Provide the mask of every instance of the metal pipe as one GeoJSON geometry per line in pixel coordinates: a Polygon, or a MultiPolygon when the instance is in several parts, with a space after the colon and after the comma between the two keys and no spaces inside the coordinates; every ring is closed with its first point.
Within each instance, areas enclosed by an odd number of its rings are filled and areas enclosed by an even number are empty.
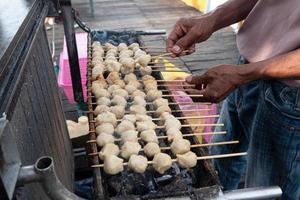
{"type": "Polygon", "coordinates": [[[20,172],[19,175],[17,185],[18,186],[34,182],[36,182],[40,183],[44,191],[49,197],[50,199],[55,200],[83,200],[83,199],[79,197],[65,188],[65,187],[60,181],[57,176],[55,171],[52,157],[45,156],[39,158],[34,165],[22,167],[20,172]]]}
{"type": "Polygon", "coordinates": [[[35,170],[35,166],[33,165],[29,165],[31,166],[24,166],[20,169],[17,182],[17,186],[21,186],[25,184],[26,182],[26,184],[34,182],[38,182],[40,181],[40,177],[39,174],[37,174],[35,170]]]}
{"type": "Polygon", "coordinates": [[[74,14],[71,6],[71,2],[68,0],[64,0],[66,1],[60,1],[63,20],[64,29],[65,35],[68,54],[72,83],[73,92],[74,98],[77,103],[81,103],[84,102],[82,89],[81,80],[80,69],[78,55],[76,40],[75,36],[74,23],[74,14]]]}
{"type": "Polygon", "coordinates": [[[248,188],[230,191],[224,192],[224,196],[226,200],[259,200],[272,198],[276,198],[281,197],[282,193],[282,191],[280,187],[276,186],[271,186],[273,187],[264,187],[252,188],[248,188]]]}

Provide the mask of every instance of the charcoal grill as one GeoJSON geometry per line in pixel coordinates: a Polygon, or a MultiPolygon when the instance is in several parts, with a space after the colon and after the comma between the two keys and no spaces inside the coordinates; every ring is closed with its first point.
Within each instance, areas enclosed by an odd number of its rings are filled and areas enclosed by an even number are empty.
{"type": "MultiPolygon", "coordinates": [[[[73,17],[70,0],[52,0],[34,1],[27,1],[28,15],[23,15],[23,20],[13,28],[7,28],[19,30],[15,33],[12,33],[13,39],[6,38],[1,35],[1,41],[5,41],[5,48],[0,52],[1,74],[2,80],[0,84],[1,92],[0,111],[9,115],[1,117],[0,122],[0,199],[12,199],[15,192],[15,188],[20,186],[20,182],[26,183],[34,181],[42,182],[47,190],[43,192],[40,184],[34,184],[23,187],[26,196],[30,199],[62,199],[55,195],[61,193],[64,199],[77,199],[71,193],[62,194],[63,184],[54,189],[50,187],[58,184],[51,184],[45,185],[46,181],[33,175],[34,166],[30,165],[37,159],[36,168],[41,169],[45,172],[45,167],[53,172],[53,162],[56,163],[57,174],[59,179],[68,189],[72,190],[73,174],[72,154],[60,102],[50,54],[47,42],[43,21],[49,10],[54,12],[60,4],[64,19],[68,50],[70,61],[72,79],[75,99],[81,103],[83,99],[81,93],[80,75],[74,34],[73,17]],[[54,156],[53,158],[44,155],[54,156]],[[28,108],[32,108],[30,113],[28,108]],[[25,173],[28,169],[29,173],[25,173]]],[[[90,161],[93,171],[95,195],[95,199],[161,199],[181,197],[188,199],[250,199],[249,195],[255,199],[262,196],[269,197],[276,196],[281,192],[276,188],[249,190],[223,194],[216,174],[209,160],[199,160],[197,167],[189,171],[180,169],[176,164],[164,175],[159,175],[150,169],[144,174],[135,174],[126,170],[118,176],[108,176],[97,166],[101,164],[95,154],[98,150],[95,143],[89,142],[88,149],[90,161]],[[241,198],[241,194],[244,195],[249,198],[241,198]]],[[[91,79],[87,79],[90,128],[89,140],[95,140],[95,126],[93,117],[93,100],[91,92],[91,79]]],[[[141,37],[142,32],[132,32],[126,42],[136,41],[143,45],[141,37]]],[[[91,57],[91,44],[94,34],[102,32],[93,32],[88,35],[88,50],[89,60],[91,57]]],[[[201,148],[195,150],[199,156],[207,156],[207,149],[201,148]]],[[[161,73],[154,71],[153,76],[158,80],[162,79],[161,73]]],[[[190,133],[191,129],[185,128],[182,133],[190,133]]],[[[175,103],[171,109],[180,109],[175,103]]],[[[74,19],[82,28],[83,26],[78,19],[74,19]]],[[[92,74],[89,64],[88,77],[92,74]]],[[[190,138],[193,143],[197,142],[196,138],[190,138]]],[[[167,86],[160,89],[168,90],[167,86]]],[[[175,116],[181,116],[180,111],[175,116]]],[[[51,180],[60,183],[52,177],[51,180]]],[[[110,42],[119,42],[114,39],[110,42]]],[[[10,15],[7,19],[13,19],[10,15]]],[[[170,101],[175,100],[170,97],[170,101]]]]}
{"type": "MultiPolygon", "coordinates": [[[[92,81],[91,74],[92,67],[91,64],[92,48],[91,43],[94,41],[109,42],[117,46],[121,41],[130,44],[137,41],[142,47],[144,43],[140,34],[133,32],[92,31],[88,36],[88,51],[87,96],[88,112],[90,131],[89,133],[88,150],[94,175],[96,195],[100,198],[122,199],[126,198],[135,199],[162,199],[168,197],[174,197],[187,196],[191,198],[210,199],[217,197],[220,191],[220,184],[216,173],[212,165],[211,160],[199,160],[196,167],[189,170],[181,169],[175,162],[172,166],[164,175],[160,175],[154,171],[153,167],[148,167],[147,171],[143,174],[131,173],[125,166],[125,170],[119,174],[113,176],[105,174],[101,168],[100,160],[98,158],[99,151],[95,142],[96,138],[95,127],[95,121],[93,111],[95,107],[95,100],[92,93],[91,86],[92,81]]],[[[198,156],[203,157],[208,156],[208,151],[205,147],[192,149],[198,156]]],[[[171,95],[168,98],[169,102],[174,102],[170,106],[172,110],[181,110],[171,95]]],[[[158,80],[163,80],[162,73],[157,70],[151,73],[158,80]]],[[[186,127],[181,129],[183,134],[187,134],[192,132],[192,128],[186,127]]],[[[197,137],[189,137],[191,144],[199,144],[197,137]]],[[[183,112],[177,112],[172,114],[178,118],[183,116],[183,112]]],[[[166,141],[161,141],[159,146],[170,146],[166,141]]],[[[165,135],[164,130],[159,130],[156,135],[165,135]]],[[[160,89],[168,92],[168,88],[162,85],[160,89]]],[[[149,105],[147,110],[154,110],[153,106],[149,105]]]]}

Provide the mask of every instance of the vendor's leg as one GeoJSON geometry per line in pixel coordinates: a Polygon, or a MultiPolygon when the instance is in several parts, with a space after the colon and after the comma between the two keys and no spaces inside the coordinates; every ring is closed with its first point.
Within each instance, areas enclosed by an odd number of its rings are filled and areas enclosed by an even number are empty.
{"type": "MultiPolygon", "coordinates": [[[[223,131],[224,129],[228,132],[224,135],[214,135],[212,141],[213,142],[219,142],[237,140],[245,142],[233,145],[227,145],[215,146],[211,147],[210,152],[213,156],[214,155],[226,154],[238,151],[247,151],[247,144],[244,139],[245,135],[242,127],[239,120],[237,107],[241,100],[239,92],[241,91],[237,90],[229,96],[223,103],[218,123],[223,123],[226,127],[217,127],[214,131],[223,131]]],[[[215,159],[213,161],[215,168],[218,172],[221,183],[225,190],[229,190],[237,188],[240,181],[241,175],[243,174],[246,164],[246,157],[234,157],[236,158],[215,159]]]]}
{"type": "Polygon", "coordinates": [[[252,187],[278,185],[282,188],[284,193],[282,199],[287,200],[296,200],[300,199],[300,89],[290,87],[278,82],[267,82],[264,87],[261,93],[261,102],[255,119],[250,141],[248,155],[249,159],[248,162],[246,182],[246,187],[252,187]]]}
{"type": "MultiPolygon", "coordinates": [[[[250,134],[253,127],[253,120],[256,115],[259,98],[263,85],[263,81],[256,81],[249,84],[240,87],[232,94],[226,99],[222,108],[221,114],[219,122],[225,124],[225,128],[227,131],[227,135],[215,135],[213,139],[214,142],[219,141],[224,141],[237,140],[240,142],[235,145],[228,145],[216,146],[210,149],[212,154],[223,154],[241,152],[245,152],[248,150],[248,146],[250,138],[250,134]]],[[[214,159],[214,165],[219,173],[220,180],[225,190],[229,190],[236,189],[240,182],[241,176],[245,174],[246,156],[239,157],[235,157],[222,159],[214,159]]],[[[218,127],[216,131],[218,131],[218,127]]]]}

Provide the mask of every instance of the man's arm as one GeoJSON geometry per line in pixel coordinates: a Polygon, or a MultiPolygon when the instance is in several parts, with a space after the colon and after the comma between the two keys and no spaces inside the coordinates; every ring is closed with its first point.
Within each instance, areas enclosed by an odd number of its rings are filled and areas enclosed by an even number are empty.
{"type": "Polygon", "coordinates": [[[230,0],[225,3],[219,6],[214,10],[210,12],[207,14],[212,20],[214,24],[214,31],[216,31],[220,29],[238,22],[244,20],[248,15],[251,11],[258,1],[259,0],[230,0]]]}
{"type": "Polygon", "coordinates": [[[249,82],[262,79],[283,79],[300,78],[300,48],[291,52],[262,61],[259,62],[236,66],[237,65],[222,65],[212,68],[202,75],[189,76],[186,80],[189,83],[195,84],[198,91],[193,91],[204,95],[202,101],[218,102],[222,100],[226,97],[238,86],[249,83],[249,82]]]}
{"type": "Polygon", "coordinates": [[[246,18],[258,0],[231,0],[216,8],[215,10],[203,15],[199,16],[200,17],[184,18],[180,19],[175,25],[167,40],[167,51],[172,53],[175,55],[185,55],[182,51],[186,50],[190,50],[191,54],[194,50],[194,45],[197,43],[202,42],[208,39],[212,34],[214,32],[222,28],[230,25],[240,21],[246,18]]]}

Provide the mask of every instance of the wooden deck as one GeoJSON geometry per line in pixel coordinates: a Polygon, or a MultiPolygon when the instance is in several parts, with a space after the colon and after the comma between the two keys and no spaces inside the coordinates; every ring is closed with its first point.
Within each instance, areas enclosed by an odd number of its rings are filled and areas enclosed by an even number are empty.
{"type": "MultiPolygon", "coordinates": [[[[189,17],[202,14],[195,9],[186,5],[179,0],[95,0],[93,1],[94,9],[94,16],[92,15],[89,0],[72,0],[73,6],[78,13],[80,17],[87,25],[93,29],[102,30],[138,30],[161,29],[165,29],[169,32],[177,20],[182,17],[189,17]]],[[[237,56],[237,51],[235,43],[235,35],[230,27],[228,27],[217,32],[207,41],[197,46],[197,50],[193,55],[182,57],[176,61],[176,65],[186,67],[193,73],[200,73],[213,66],[220,64],[224,64],[235,63],[237,56]]],[[[55,24],[55,54],[54,61],[58,62],[59,58],[59,54],[62,50],[63,42],[63,29],[62,24],[55,24]]],[[[147,39],[147,44],[159,45],[165,47],[164,38],[160,36],[152,36],[152,40],[147,39]]],[[[52,42],[52,30],[48,30],[50,45],[52,42]]],[[[78,28],[77,32],[82,32],[78,28]]]]}

